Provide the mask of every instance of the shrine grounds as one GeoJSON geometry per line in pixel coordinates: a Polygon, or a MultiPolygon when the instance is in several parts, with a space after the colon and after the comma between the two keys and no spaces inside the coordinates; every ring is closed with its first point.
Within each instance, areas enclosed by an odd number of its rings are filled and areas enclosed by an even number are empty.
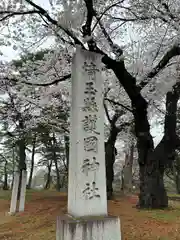
{"type": "MultiPolygon", "coordinates": [[[[59,193],[55,191],[33,191],[27,191],[25,211],[24,213],[18,213],[14,216],[10,216],[6,213],[9,211],[10,199],[10,192],[0,191],[0,240],[40,240],[44,239],[49,240],[54,240],[56,235],[56,216],[66,213],[67,194],[63,193],[59,193]]],[[[137,196],[121,196],[112,201],[108,201],[108,206],[109,214],[119,216],[121,221],[122,236],[122,240],[135,240],[133,239],[142,240],[172,240],[180,240],[180,201],[174,201],[170,200],[170,206],[168,210],[160,210],[146,211],[138,210],[134,207],[137,201],[137,196]]]]}

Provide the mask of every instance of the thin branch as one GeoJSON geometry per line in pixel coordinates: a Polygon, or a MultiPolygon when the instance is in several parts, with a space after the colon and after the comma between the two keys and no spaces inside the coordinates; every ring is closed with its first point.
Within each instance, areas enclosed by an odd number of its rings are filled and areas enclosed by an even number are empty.
{"type": "Polygon", "coordinates": [[[114,20],[126,22],[132,22],[139,21],[143,21],[152,19],[152,17],[150,18],[151,17],[142,16],[135,18],[125,18],[117,17],[106,14],[106,16],[107,16],[114,20]]]}
{"type": "Polygon", "coordinates": [[[60,28],[68,35],[74,40],[75,44],[81,45],[84,50],[85,48],[83,44],[74,34],[74,33],[64,27],[58,23],[58,21],[54,19],[49,15],[47,11],[38,5],[33,2],[34,1],[28,0],[24,0],[28,3],[35,8],[39,10],[39,13],[45,17],[49,22],[56,26],[60,28]]]}
{"type": "Polygon", "coordinates": [[[108,11],[112,8],[118,5],[119,4],[123,3],[124,1],[125,0],[120,0],[122,1],[119,1],[115,3],[110,6],[109,6],[103,11],[94,25],[92,29],[92,33],[93,32],[99,22],[106,13],[108,11]]]}
{"type": "Polygon", "coordinates": [[[58,83],[66,80],[70,78],[71,76],[71,74],[68,74],[64,76],[51,82],[47,83],[35,83],[24,81],[16,80],[18,79],[10,78],[6,77],[1,80],[5,80],[12,81],[17,83],[19,82],[23,83],[27,85],[34,86],[40,86],[44,87],[53,85],[58,84],[58,83]]]}
{"type": "Polygon", "coordinates": [[[95,16],[102,31],[109,44],[112,49],[114,44],[106,30],[98,16],[97,12],[95,12],[95,16]]]}
{"type": "Polygon", "coordinates": [[[120,106],[130,112],[133,112],[131,108],[123,105],[123,104],[120,103],[115,101],[108,98],[103,99],[107,101],[108,101],[113,104],[116,105],[120,106]]]}
{"type": "Polygon", "coordinates": [[[41,13],[37,10],[33,10],[24,12],[22,11],[23,12],[19,11],[21,12],[8,11],[0,11],[0,15],[2,15],[7,14],[7,15],[1,18],[0,21],[3,21],[11,17],[18,15],[26,15],[33,14],[37,14],[41,13]]]}
{"type": "Polygon", "coordinates": [[[110,124],[111,124],[112,120],[110,118],[107,107],[105,101],[103,101],[104,108],[106,115],[107,118],[110,124]]]}
{"type": "Polygon", "coordinates": [[[153,64],[155,60],[159,54],[161,48],[166,35],[167,35],[167,33],[169,25],[168,25],[162,39],[161,38],[161,42],[158,48],[158,50],[157,50],[152,62],[153,64]]]}
{"type": "Polygon", "coordinates": [[[143,87],[144,88],[149,82],[149,80],[156,76],[160,71],[160,70],[164,69],[164,68],[173,57],[180,55],[180,47],[178,45],[174,45],[162,58],[158,64],[153,68],[151,72],[149,72],[142,82],[138,85],[138,86],[141,91],[143,87]]]}

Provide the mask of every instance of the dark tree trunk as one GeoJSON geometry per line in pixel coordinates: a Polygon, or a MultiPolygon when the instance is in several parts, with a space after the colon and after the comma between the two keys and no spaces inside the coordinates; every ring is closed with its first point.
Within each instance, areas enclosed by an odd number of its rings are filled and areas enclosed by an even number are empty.
{"type": "Polygon", "coordinates": [[[180,194],[180,175],[178,175],[180,174],[176,175],[175,179],[176,183],[175,181],[176,185],[176,190],[177,194],[180,194]]]}
{"type": "Polygon", "coordinates": [[[34,158],[35,154],[36,142],[36,135],[33,140],[33,144],[32,147],[33,145],[32,149],[31,164],[30,174],[28,182],[27,189],[30,189],[31,187],[32,180],[34,167],[34,158]]]}
{"type": "Polygon", "coordinates": [[[172,173],[176,187],[176,190],[177,194],[180,194],[180,158],[177,153],[175,160],[175,161],[171,169],[172,169],[172,173]]]}
{"type": "Polygon", "coordinates": [[[166,208],[168,205],[168,199],[166,191],[164,186],[164,182],[163,178],[164,174],[164,170],[162,169],[157,166],[151,167],[153,166],[144,166],[140,165],[140,187],[139,202],[137,206],[137,207],[149,209],[157,209],[166,208]]]}
{"type": "Polygon", "coordinates": [[[57,143],[56,140],[54,132],[53,135],[53,142],[52,146],[53,154],[53,160],[55,164],[56,174],[56,187],[57,191],[59,191],[61,187],[60,179],[60,175],[58,165],[58,160],[56,152],[57,143]]]}
{"type": "Polygon", "coordinates": [[[46,183],[44,189],[49,189],[50,188],[51,180],[51,173],[52,161],[51,161],[48,167],[48,171],[46,183]]]}
{"type": "MultiPolygon", "coordinates": [[[[171,163],[173,159],[174,152],[176,147],[176,119],[177,101],[179,98],[179,87],[180,83],[178,83],[174,86],[173,91],[167,94],[166,115],[164,136],[160,144],[160,149],[166,150],[160,154],[159,153],[159,145],[154,151],[154,146],[152,137],[150,133],[150,128],[147,116],[147,109],[148,105],[146,101],[142,96],[140,92],[141,88],[136,85],[136,80],[126,69],[123,61],[117,61],[110,59],[107,55],[102,58],[103,63],[109,68],[113,70],[119,81],[122,86],[123,86],[131,101],[132,108],[132,112],[134,116],[135,128],[135,134],[137,138],[138,158],[139,163],[140,167],[140,184],[139,207],[146,208],[159,208],[166,207],[168,204],[167,197],[163,182],[164,167],[168,162],[171,163]],[[163,148],[161,147],[163,142],[163,148]]],[[[152,77],[156,75],[153,72],[148,76],[152,77]]]]}
{"type": "Polygon", "coordinates": [[[115,157],[117,153],[116,151],[115,144],[118,133],[118,129],[114,126],[115,127],[111,128],[110,135],[107,142],[105,144],[105,153],[106,171],[106,181],[107,195],[107,199],[109,200],[113,198],[113,185],[114,175],[114,171],[113,166],[114,168],[115,157]]]}
{"type": "Polygon", "coordinates": [[[66,170],[68,173],[69,163],[69,136],[65,135],[64,136],[65,145],[65,149],[67,164],[66,170]]]}
{"type": "Polygon", "coordinates": [[[168,199],[163,180],[165,168],[168,166],[171,166],[175,158],[176,143],[177,139],[176,132],[176,120],[177,104],[179,97],[179,90],[175,84],[172,91],[167,93],[166,98],[166,110],[164,130],[164,135],[161,141],[158,145],[153,151],[148,153],[145,164],[140,163],[140,187],[139,206],[143,208],[164,208],[168,206],[168,199]]]}
{"type": "Polygon", "coordinates": [[[4,170],[4,179],[3,186],[3,190],[8,190],[8,179],[7,166],[7,161],[5,161],[4,170]]]}
{"type": "Polygon", "coordinates": [[[134,143],[132,142],[128,150],[125,154],[125,164],[123,168],[123,175],[124,179],[123,184],[123,190],[128,193],[130,193],[132,190],[132,167],[133,163],[134,147],[134,143]]]}

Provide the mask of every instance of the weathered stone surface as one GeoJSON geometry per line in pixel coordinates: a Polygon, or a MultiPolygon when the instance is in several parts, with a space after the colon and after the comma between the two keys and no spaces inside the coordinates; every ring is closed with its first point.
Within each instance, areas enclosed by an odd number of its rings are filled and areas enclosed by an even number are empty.
{"type": "Polygon", "coordinates": [[[19,208],[19,212],[23,212],[25,207],[25,201],[26,189],[27,177],[27,173],[24,169],[22,172],[21,190],[20,197],[19,208]]]}
{"type": "Polygon", "coordinates": [[[111,216],[101,217],[93,217],[79,218],[75,218],[65,215],[65,216],[57,218],[57,231],[56,240],[121,240],[120,225],[120,221],[118,217],[111,216]]]}
{"type": "Polygon", "coordinates": [[[87,51],[85,51],[77,47],[76,53],[73,60],[72,75],[72,93],[71,116],[70,145],[69,173],[68,180],[69,180],[68,187],[68,213],[73,216],[84,216],[107,215],[106,179],[105,174],[105,163],[104,140],[104,115],[102,89],[103,91],[103,83],[100,71],[101,67],[101,56],[97,54],[87,51]]]}
{"type": "Polygon", "coordinates": [[[12,215],[16,212],[17,202],[18,189],[19,183],[19,178],[20,176],[18,172],[16,172],[14,178],[12,193],[11,198],[10,210],[9,214],[12,215]]]}
{"type": "Polygon", "coordinates": [[[72,92],[71,115],[70,144],[69,169],[68,176],[68,215],[57,218],[57,223],[56,240],[121,240],[120,222],[118,217],[107,216],[107,204],[106,187],[105,164],[104,137],[104,120],[103,97],[103,84],[100,72],[101,56],[97,54],[85,51],[77,47],[73,61],[72,76],[72,92]]]}

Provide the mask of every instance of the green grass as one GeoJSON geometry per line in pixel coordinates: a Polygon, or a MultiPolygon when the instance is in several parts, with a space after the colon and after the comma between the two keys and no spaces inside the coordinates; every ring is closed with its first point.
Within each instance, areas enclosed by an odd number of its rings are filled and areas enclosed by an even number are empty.
{"type": "MultiPolygon", "coordinates": [[[[39,193],[43,195],[44,196],[51,196],[52,192],[55,192],[52,190],[53,191],[49,190],[48,191],[46,190],[26,190],[26,199],[27,201],[31,200],[34,194],[39,193]]],[[[0,190],[0,200],[10,200],[11,198],[11,192],[13,191],[9,190],[5,191],[4,190],[0,190]]]]}
{"type": "Polygon", "coordinates": [[[167,195],[169,196],[167,197],[179,197],[180,199],[180,194],[172,193],[167,195]]]}
{"type": "Polygon", "coordinates": [[[169,208],[164,210],[140,210],[140,214],[149,218],[153,218],[153,219],[167,223],[168,222],[173,222],[179,220],[180,222],[180,202],[178,201],[169,201],[169,208]]]}
{"type": "Polygon", "coordinates": [[[0,190],[0,199],[5,200],[10,200],[11,196],[11,192],[9,189],[8,191],[0,190]]]}

